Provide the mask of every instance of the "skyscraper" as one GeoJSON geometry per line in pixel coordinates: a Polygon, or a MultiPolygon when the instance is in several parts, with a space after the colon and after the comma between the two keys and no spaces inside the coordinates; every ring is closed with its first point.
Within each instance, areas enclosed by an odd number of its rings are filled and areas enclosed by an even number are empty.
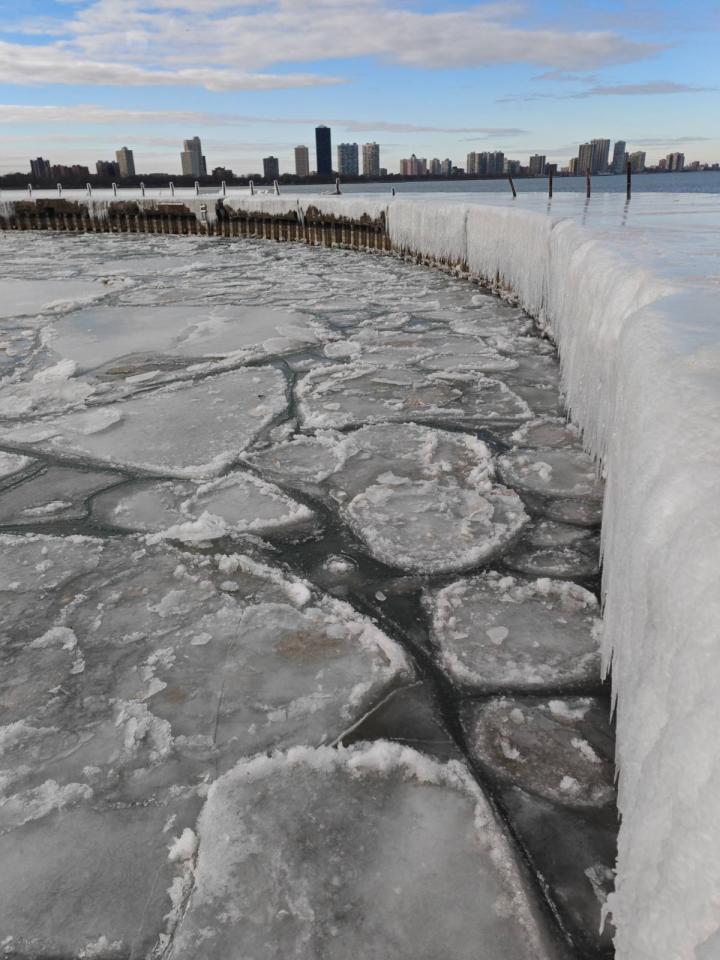
{"type": "Polygon", "coordinates": [[[593,160],[594,154],[594,148],[593,143],[580,144],[577,161],[577,173],[583,177],[587,172],[592,173],[594,164],[593,160]]]}
{"type": "Polygon", "coordinates": [[[610,139],[594,139],[591,143],[593,147],[593,155],[591,169],[593,174],[603,174],[608,172],[610,139]]]}
{"type": "Polygon", "coordinates": [[[624,172],[626,167],[626,161],[627,157],[626,150],[626,141],[619,140],[615,142],[613,154],[612,169],[613,173],[620,174],[624,172]]]}
{"type": "Polygon", "coordinates": [[[298,177],[308,177],[310,172],[309,167],[309,151],[307,147],[303,145],[300,145],[295,148],[294,154],[295,158],[295,172],[298,177]]]}
{"type": "Polygon", "coordinates": [[[183,151],[181,155],[182,175],[189,176],[199,177],[207,175],[206,158],[203,156],[201,142],[199,137],[196,136],[191,139],[183,141],[183,151]]]}
{"type": "Polygon", "coordinates": [[[121,178],[134,177],[136,173],[134,161],[133,151],[124,146],[116,152],[116,159],[119,169],[119,175],[121,178]]]}
{"type": "Polygon", "coordinates": [[[364,144],[362,148],[363,168],[363,176],[370,177],[376,177],[380,175],[380,148],[377,143],[373,142],[364,144]]]}
{"type": "Polygon", "coordinates": [[[359,176],[359,151],[357,143],[343,143],[338,145],[337,150],[337,171],[339,175],[354,176],[359,176]]]}
{"type": "Polygon", "coordinates": [[[530,175],[541,175],[545,172],[546,164],[546,155],[532,155],[529,159],[529,171],[530,175]]]}
{"type": "Polygon", "coordinates": [[[42,181],[50,179],[51,173],[51,166],[49,161],[42,158],[43,157],[39,157],[30,161],[31,174],[34,179],[42,181]]]}
{"type": "Polygon", "coordinates": [[[671,171],[680,171],[684,169],[685,161],[685,155],[680,152],[674,152],[667,155],[667,169],[671,171]]]}
{"type": "Polygon", "coordinates": [[[332,175],[332,159],[331,132],[330,128],[324,125],[320,125],[315,129],[316,149],[316,167],[318,176],[328,176],[332,175]]]}
{"type": "Polygon", "coordinates": [[[635,151],[628,156],[631,164],[631,168],[633,172],[642,172],[645,170],[646,158],[646,153],[643,151],[635,151]]]}
{"type": "Polygon", "coordinates": [[[277,180],[279,177],[279,162],[277,157],[271,156],[263,158],[263,173],[264,179],[270,181],[277,180]]]}

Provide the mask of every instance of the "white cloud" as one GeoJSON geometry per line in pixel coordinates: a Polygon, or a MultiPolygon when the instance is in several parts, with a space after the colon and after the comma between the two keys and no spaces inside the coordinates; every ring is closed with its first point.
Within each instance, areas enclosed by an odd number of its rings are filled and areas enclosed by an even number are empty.
{"type": "Polygon", "coordinates": [[[399,122],[370,120],[366,121],[338,118],[289,118],[227,114],[217,114],[194,111],[144,111],[109,108],[97,105],[47,106],[12,104],[0,104],[0,123],[13,124],[51,124],[55,123],[128,125],[137,124],[167,125],[184,124],[194,124],[208,126],[240,126],[256,124],[295,125],[311,127],[322,121],[332,126],[341,127],[350,132],[360,133],[385,132],[413,133],[418,132],[454,134],[459,133],[474,133],[489,136],[515,136],[528,132],[522,129],[510,127],[448,127],[416,125],[399,122]]]}
{"type": "MultiPolygon", "coordinates": [[[[474,67],[506,63],[524,63],[564,71],[625,63],[652,55],[661,47],[628,39],[616,32],[526,28],[512,22],[521,9],[514,4],[469,5],[465,8],[422,13],[397,0],[267,0],[263,3],[244,3],[233,0],[88,0],[72,6],[68,18],[46,27],[48,43],[34,45],[4,44],[5,54],[0,81],[22,84],[43,83],[193,84],[213,90],[264,89],[338,82],[316,74],[264,73],[270,65],[368,57],[412,67],[439,68],[474,67]]],[[[38,24],[26,23],[14,27],[37,34],[38,24]]]]}
{"type": "Polygon", "coordinates": [[[322,86],[342,82],[339,78],[307,74],[251,74],[229,69],[198,67],[174,69],[152,70],[130,63],[92,61],[76,57],[73,53],[56,45],[21,45],[0,41],[0,82],[11,84],[21,82],[34,85],[54,84],[60,81],[66,84],[138,86],[153,85],[173,86],[177,85],[202,86],[209,90],[269,90],[296,87],[322,86]]]}
{"type": "Polygon", "coordinates": [[[715,87],[706,87],[668,81],[652,81],[643,83],[610,85],[597,85],[571,93],[538,93],[514,95],[498,98],[496,102],[500,103],[517,102],[524,102],[547,99],[586,99],[595,97],[616,96],[650,96],[710,92],[719,89],[715,87]]]}

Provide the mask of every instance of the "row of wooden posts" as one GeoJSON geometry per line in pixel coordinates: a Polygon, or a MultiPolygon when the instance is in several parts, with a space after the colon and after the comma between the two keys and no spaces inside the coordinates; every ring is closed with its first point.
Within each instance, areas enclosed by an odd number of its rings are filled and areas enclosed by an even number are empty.
{"type": "Polygon", "coordinates": [[[253,237],[270,240],[305,242],[312,245],[341,246],[383,251],[392,249],[384,214],[374,219],[369,217],[353,220],[322,214],[314,208],[309,208],[302,217],[293,211],[280,215],[250,211],[237,211],[224,207],[218,219],[207,219],[205,210],[198,216],[183,205],[159,204],[155,207],[144,209],[135,204],[118,203],[105,217],[92,216],[85,205],[61,200],[51,201],[16,201],[12,215],[0,218],[0,230],[47,230],[67,232],[164,234],[227,237],[253,237]]]}
{"type": "MultiPolygon", "coordinates": [[[[628,161],[626,167],[626,198],[629,202],[631,198],[632,186],[632,163],[628,161]]],[[[586,169],[586,197],[590,199],[592,190],[592,179],[590,167],[586,169]]],[[[552,199],[553,193],[553,175],[551,171],[548,175],[548,197],[552,199]]],[[[512,192],[513,198],[517,198],[517,191],[514,184],[512,176],[508,175],[509,184],[512,192]]]]}

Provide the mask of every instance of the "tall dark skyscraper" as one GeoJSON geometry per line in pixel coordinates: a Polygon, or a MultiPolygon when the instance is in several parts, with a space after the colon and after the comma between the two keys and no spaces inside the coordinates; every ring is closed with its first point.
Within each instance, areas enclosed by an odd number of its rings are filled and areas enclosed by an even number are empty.
{"type": "Polygon", "coordinates": [[[316,147],[316,166],[317,174],[323,176],[330,176],[332,173],[331,131],[329,127],[321,125],[315,129],[316,147]]]}

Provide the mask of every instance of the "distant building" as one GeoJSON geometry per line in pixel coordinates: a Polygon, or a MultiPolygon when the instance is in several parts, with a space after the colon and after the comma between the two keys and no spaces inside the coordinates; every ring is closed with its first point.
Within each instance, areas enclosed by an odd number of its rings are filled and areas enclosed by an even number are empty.
{"type": "Polygon", "coordinates": [[[332,176],[332,160],[331,129],[324,125],[320,125],[315,129],[316,151],[316,168],[318,176],[332,176]]]}
{"type": "Polygon", "coordinates": [[[379,176],[382,177],[387,177],[388,173],[387,168],[381,167],[379,171],[379,176]]]}
{"type": "Polygon", "coordinates": [[[667,159],[667,169],[671,171],[680,171],[684,169],[685,161],[685,154],[678,152],[668,154],[667,159]]]}
{"type": "Polygon", "coordinates": [[[541,175],[545,172],[546,164],[546,155],[532,155],[529,159],[529,171],[530,175],[541,175]]]}
{"type": "Polygon", "coordinates": [[[68,181],[72,181],[84,183],[87,182],[90,176],[90,171],[88,167],[83,165],[53,165],[51,168],[51,177],[58,182],[68,181]]]}
{"type": "Polygon", "coordinates": [[[592,143],[584,143],[579,146],[577,161],[577,173],[584,176],[588,172],[592,173],[594,164],[594,147],[592,143]]]}
{"type": "Polygon", "coordinates": [[[577,175],[579,172],[578,166],[579,166],[579,157],[574,157],[569,160],[568,170],[571,175],[577,175]]]}
{"type": "Polygon", "coordinates": [[[294,153],[295,163],[295,172],[298,177],[308,177],[310,173],[309,162],[309,151],[307,147],[308,146],[300,145],[295,147],[294,153]]]}
{"type": "Polygon", "coordinates": [[[40,181],[49,180],[51,175],[51,166],[49,161],[41,157],[31,160],[30,159],[31,176],[36,180],[40,181]]]}
{"type": "Polygon", "coordinates": [[[626,145],[626,141],[619,140],[615,142],[613,154],[612,169],[612,173],[619,174],[625,172],[627,160],[626,145]]]}
{"type": "Polygon", "coordinates": [[[519,176],[522,172],[522,165],[520,161],[508,159],[506,158],[504,162],[503,172],[512,176],[519,176]]]}
{"type": "Polygon", "coordinates": [[[364,177],[375,177],[380,176],[380,148],[377,143],[373,142],[364,144],[362,148],[362,172],[364,177]]]}
{"type": "Polygon", "coordinates": [[[279,162],[277,157],[270,156],[263,159],[263,178],[268,181],[273,181],[279,179],[279,162]]]}
{"type": "Polygon", "coordinates": [[[107,178],[119,176],[120,172],[119,164],[117,162],[109,161],[96,161],[96,171],[98,176],[107,178]]]}
{"type": "Polygon", "coordinates": [[[124,146],[116,152],[116,162],[118,166],[120,178],[134,177],[136,174],[133,151],[124,146]]]}
{"type": "Polygon", "coordinates": [[[340,176],[359,176],[359,149],[357,143],[340,143],[337,148],[337,171],[340,176]]]}
{"type": "Polygon", "coordinates": [[[646,159],[646,153],[642,151],[637,151],[629,154],[629,160],[631,164],[631,171],[638,173],[645,171],[646,159]]]}
{"type": "Polygon", "coordinates": [[[427,160],[424,158],[418,158],[414,154],[408,159],[401,159],[400,164],[400,172],[402,176],[422,176],[427,175],[427,160]]]}
{"type": "Polygon", "coordinates": [[[207,176],[207,170],[206,159],[202,152],[201,140],[196,136],[191,139],[184,141],[181,156],[182,176],[192,176],[198,178],[203,176],[207,176]]]}
{"type": "Polygon", "coordinates": [[[213,169],[211,175],[214,180],[219,181],[230,181],[234,179],[235,175],[232,169],[219,166],[213,169]]]}
{"type": "Polygon", "coordinates": [[[604,174],[608,172],[610,139],[596,139],[591,142],[593,149],[591,172],[594,174],[604,174]]]}
{"type": "Polygon", "coordinates": [[[442,176],[446,177],[450,177],[452,175],[453,167],[452,161],[448,158],[447,158],[441,162],[441,168],[440,172],[442,176]]]}

